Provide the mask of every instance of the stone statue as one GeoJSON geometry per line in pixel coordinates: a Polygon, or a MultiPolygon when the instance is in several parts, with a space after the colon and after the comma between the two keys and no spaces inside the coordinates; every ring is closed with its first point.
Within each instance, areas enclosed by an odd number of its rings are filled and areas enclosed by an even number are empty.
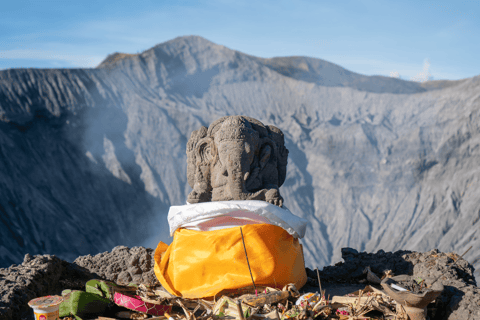
{"type": "Polygon", "coordinates": [[[189,184],[193,189],[186,200],[191,203],[232,200],[263,200],[281,207],[284,203],[278,189],[285,182],[288,151],[284,144],[284,137],[282,131],[274,126],[266,125],[255,119],[243,116],[226,116],[215,121],[207,128],[203,126],[192,133],[187,145],[187,176],[189,184]]]}

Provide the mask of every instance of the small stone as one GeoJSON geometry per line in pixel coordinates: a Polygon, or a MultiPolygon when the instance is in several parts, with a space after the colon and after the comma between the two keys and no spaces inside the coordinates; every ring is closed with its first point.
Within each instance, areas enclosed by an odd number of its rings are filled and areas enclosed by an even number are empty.
{"type": "Polygon", "coordinates": [[[132,267],[129,271],[132,274],[141,274],[142,272],[142,270],[137,266],[132,267]]]}
{"type": "Polygon", "coordinates": [[[129,265],[132,266],[137,266],[138,262],[139,264],[139,260],[138,256],[133,256],[130,260],[129,265]]]}
{"type": "Polygon", "coordinates": [[[27,253],[24,258],[23,264],[26,264],[32,260],[34,258],[28,253],[27,253]]]}
{"type": "Polygon", "coordinates": [[[129,272],[125,271],[123,271],[118,275],[117,282],[120,284],[126,285],[127,284],[132,280],[132,278],[129,272]]]}
{"type": "Polygon", "coordinates": [[[124,251],[129,249],[128,247],[124,246],[117,246],[115,247],[114,247],[112,251],[124,251]]]}

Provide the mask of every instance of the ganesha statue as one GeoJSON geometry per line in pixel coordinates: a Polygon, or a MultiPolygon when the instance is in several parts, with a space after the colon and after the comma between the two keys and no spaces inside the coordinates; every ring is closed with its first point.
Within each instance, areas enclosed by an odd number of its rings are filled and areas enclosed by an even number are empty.
{"type": "Polygon", "coordinates": [[[274,287],[280,288],[293,283],[299,290],[307,281],[302,245],[298,241],[305,236],[308,221],[292,213],[283,203],[279,188],[285,181],[288,152],[282,131],[275,127],[246,116],[227,116],[214,121],[208,128],[203,126],[192,133],[187,145],[187,176],[189,184],[193,189],[187,198],[187,204],[171,206],[167,217],[173,242],[169,245],[160,241],[155,251],[155,274],[164,289],[173,295],[190,299],[211,298],[227,293],[252,293],[258,288],[274,287]]]}
{"type": "Polygon", "coordinates": [[[285,146],[283,132],[273,125],[266,125],[255,119],[244,116],[226,116],[215,121],[207,128],[203,126],[192,133],[187,145],[187,173],[188,183],[193,189],[186,201],[191,204],[212,201],[241,200],[262,200],[281,207],[284,203],[278,188],[285,182],[288,151],[285,146]]]}

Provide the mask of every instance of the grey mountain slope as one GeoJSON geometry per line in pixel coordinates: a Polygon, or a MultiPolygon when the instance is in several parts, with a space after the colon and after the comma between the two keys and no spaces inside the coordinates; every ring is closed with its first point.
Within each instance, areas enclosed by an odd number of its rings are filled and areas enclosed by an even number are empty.
{"type": "Polygon", "coordinates": [[[335,64],[320,59],[305,57],[278,57],[268,59],[256,58],[262,63],[283,75],[299,80],[317,84],[321,86],[344,87],[354,88],[361,91],[380,93],[414,93],[428,91],[418,83],[406,81],[394,78],[381,76],[367,76],[355,73],[345,69],[335,64]]]}
{"type": "Polygon", "coordinates": [[[323,266],[340,260],[340,248],[347,246],[370,251],[408,249],[423,251],[433,248],[460,253],[470,245],[475,245],[465,258],[478,268],[480,255],[478,239],[479,197],[475,194],[479,187],[479,139],[480,77],[475,77],[447,85],[435,85],[428,91],[418,84],[400,80],[392,82],[379,77],[346,78],[332,71],[319,82],[312,80],[325,69],[337,70],[329,64],[309,58],[262,59],[242,54],[198,37],[181,37],[159,45],[137,55],[112,55],[95,70],[51,70],[21,69],[0,71],[0,102],[2,153],[0,159],[2,220],[0,226],[0,260],[3,265],[20,262],[24,253],[54,253],[66,257],[111,249],[115,245],[141,244],[154,247],[159,239],[168,241],[166,214],[169,206],[183,204],[190,189],[186,181],[185,145],[191,131],[224,115],[243,114],[277,126],[284,131],[290,152],[287,179],[281,191],[290,210],[311,222],[304,244],[307,266],[323,266]],[[294,70],[306,62],[310,73],[282,73],[281,66],[290,64],[294,70]],[[63,224],[52,234],[50,221],[52,217],[63,224]],[[79,236],[90,240],[87,246],[75,244],[79,236]],[[23,210],[23,224],[17,223],[17,210],[23,210]],[[362,88],[352,85],[356,80],[367,84],[362,88]],[[24,170],[31,167],[35,174],[24,170]],[[14,172],[23,177],[20,181],[14,172]]]}

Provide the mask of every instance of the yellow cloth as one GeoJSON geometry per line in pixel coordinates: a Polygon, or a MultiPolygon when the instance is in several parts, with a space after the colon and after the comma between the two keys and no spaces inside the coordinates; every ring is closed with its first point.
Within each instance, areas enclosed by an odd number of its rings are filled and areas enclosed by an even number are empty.
{"type": "MultiPolygon", "coordinates": [[[[251,280],[241,236],[240,227],[209,231],[197,231],[185,229],[179,229],[175,232],[173,241],[170,246],[160,241],[155,252],[155,264],[154,271],[161,284],[172,294],[186,298],[201,298],[212,297],[224,290],[233,290],[252,286],[251,280]]],[[[268,224],[255,224],[242,226],[246,248],[255,285],[282,288],[285,284],[294,283],[299,290],[307,281],[302,247],[298,240],[293,237],[280,227],[268,224]]]]}

